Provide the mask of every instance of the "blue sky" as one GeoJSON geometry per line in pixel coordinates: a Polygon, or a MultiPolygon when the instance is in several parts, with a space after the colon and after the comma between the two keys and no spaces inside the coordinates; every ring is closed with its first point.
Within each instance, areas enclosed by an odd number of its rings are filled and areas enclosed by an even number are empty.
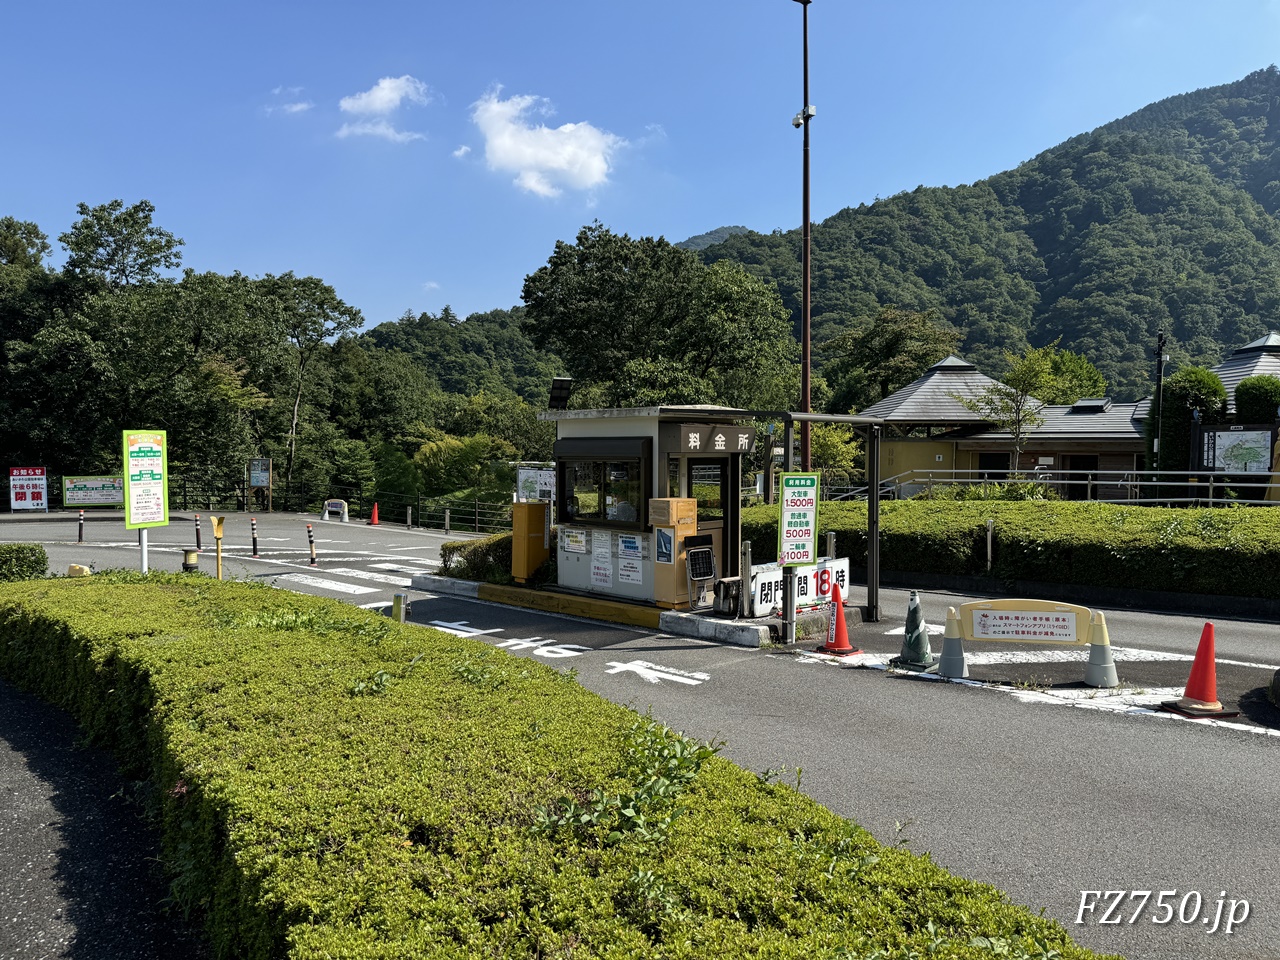
{"type": "MultiPolygon", "coordinates": [[[[203,271],[316,275],[373,324],[448,305],[462,315],[518,304],[523,278],[594,218],[618,232],[681,240],[725,224],[790,229],[800,221],[802,137],[789,122],[802,106],[801,5],[791,0],[431,0],[410,3],[148,3],[55,2],[6,5],[0,76],[0,214],[37,222],[54,244],[76,218],[76,203],[151,200],[158,224],[185,240],[184,265],[203,271]]],[[[1230,81],[1280,60],[1280,4],[1271,0],[1033,0],[977,2],[813,0],[809,8],[813,218],[909,188],[974,182],[1160,98],[1230,81]]]]}

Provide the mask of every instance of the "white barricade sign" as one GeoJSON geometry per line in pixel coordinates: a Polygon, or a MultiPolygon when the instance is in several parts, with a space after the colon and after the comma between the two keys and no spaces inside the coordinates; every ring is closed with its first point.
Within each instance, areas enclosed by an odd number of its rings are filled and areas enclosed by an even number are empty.
{"type": "MultiPolygon", "coordinates": [[[[819,607],[831,601],[832,585],[838,583],[843,597],[847,598],[849,581],[849,558],[823,559],[815,565],[792,567],[796,574],[796,612],[819,607]]],[[[784,590],[784,570],[777,562],[752,566],[750,589],[750,617],[766,616],[776,610],[782,610],[784,590]]]]}

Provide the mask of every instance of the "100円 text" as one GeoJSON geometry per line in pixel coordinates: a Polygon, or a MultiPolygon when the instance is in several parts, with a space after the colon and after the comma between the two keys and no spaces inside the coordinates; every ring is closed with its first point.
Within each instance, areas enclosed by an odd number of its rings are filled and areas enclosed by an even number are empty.
{"type": "Polygon", "coordinates": [[[1176,920],[1184,925],[1200,922],[1208,927],[1206,933],[1224,932],[1229,935],[1249,917],[1250,901],[1242,899],[1228,899],[1223,889],[1215,903],[1202,897],[1199,891],[1186,891],[1181,894],[1176,890],[1082,890],[1079,909],[1075,923],[1083,924],[1091,921],[1100,924],[1132,924],[1144,918],[1155,924],[1167,924],[1176,920]]]}

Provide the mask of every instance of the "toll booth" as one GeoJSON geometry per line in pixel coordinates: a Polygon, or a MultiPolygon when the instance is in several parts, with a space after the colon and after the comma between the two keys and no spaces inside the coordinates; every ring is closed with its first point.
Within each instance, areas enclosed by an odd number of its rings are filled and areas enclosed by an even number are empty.
{"type": "Polygon", "coordinates": [[[755,432],[750,411],[701,405],[608,410],[552,410],[540,415],[557,423],[555,458],[558,533],[555,546],[560,587],[588,593],[648,602],[676,610],[690,605],[689,547],[696,545],[694,577],[706,577],[706,547],[710,547],[716,580],[739,576],[741,544],[740,510],[744,459],[754,451],[755,432]]]}

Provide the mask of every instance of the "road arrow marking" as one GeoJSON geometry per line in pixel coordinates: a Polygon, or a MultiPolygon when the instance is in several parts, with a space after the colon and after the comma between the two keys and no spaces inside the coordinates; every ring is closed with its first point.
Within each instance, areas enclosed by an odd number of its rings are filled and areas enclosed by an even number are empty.
{"type": "Polygon", "coordinates": [[[664,680],[669,680],[688,685],[697,685],[711,678],[707,673],[692,673],[659,666],[643,660],[634,660],[625,663],[611,662],[605,664],[612,669],[605,670],[609,674],[618,674],[624,672],[633,672],[648,682],[656,684],[664,680]]]}

